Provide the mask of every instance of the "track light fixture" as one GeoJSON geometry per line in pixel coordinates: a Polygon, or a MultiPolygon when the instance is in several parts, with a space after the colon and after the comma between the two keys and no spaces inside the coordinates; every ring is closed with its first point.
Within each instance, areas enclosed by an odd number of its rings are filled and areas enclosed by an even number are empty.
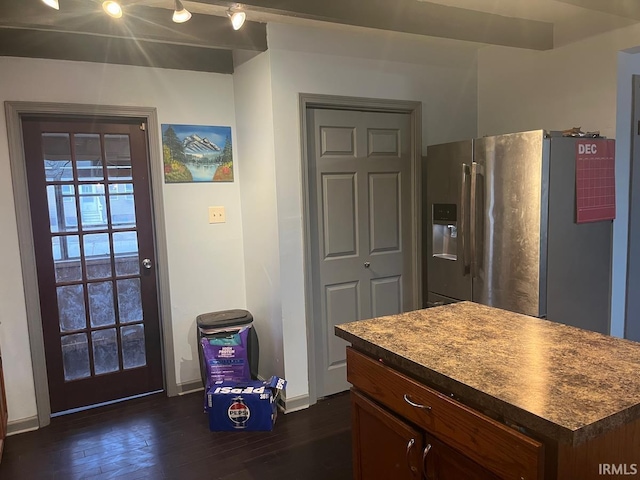
{"type": "Polygon", "coordinates": [[[243,11],[234,11],[230,9],[226,12],[231,21],[234,30],[239,30],[245,22],[246,18],[246,13],[243,11]]]}
{"type": "MultiPolygon", "coordinates": [[[[191,19],[192,15],[184,6],[181,0],[174,0],[174,5],[175,7],[172,19],[176,23],[183,23],[191,19]]],[[[106,13],[113,18],[121,18],[123,15],[123,11],[121,6],[117,0],[106,0],[102,2],[102,7],[105,13],[106,13]]],[[[245,12],[237,12],[233,13],[229,10],[228,14],[231,19],[234,29],[239,29],[245,21],[245,12]]],[[[59,11],[59,0],[41,0],[44,4],[59,11]]]]}
{"type": "Polygon", "coordinates": [[[42,2],[48,6],[57,10],[59,10],[59,1],[57,0],[42,0],[42,2]]]}
{"type": "Polygon", "coordinates": [[[187,21],[191,18],[192,14],[185,8],[180,0],[175,0],[175,9],[173,15],[173,22],[178,23],[183,23],[187,21]]]}
{"type": "Polygon", "coordinates": [[[122,9],[118,2],[113,0],[107,0],[102,3],[102,7],[105,12],[110,16],[114,18],[121,18],[123,14],[122,9]]]}

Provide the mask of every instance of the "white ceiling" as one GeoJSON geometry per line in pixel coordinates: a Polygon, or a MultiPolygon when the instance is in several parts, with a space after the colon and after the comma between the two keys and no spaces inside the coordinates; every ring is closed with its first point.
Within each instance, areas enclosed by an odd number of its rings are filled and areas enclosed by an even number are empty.
{"type": "MultiPolygon", "coordinates": [[[[551,23],[554,27],[554,48],[558,47],[609,31],[639,23],[637,19],[629,18],[577,6],[557,0],[416,0],[414,1],[430,3],[504,16],[551,23]]],[[[266,23],[286,23],[298,25],[320,26],[361,32],[363,27],[312,20],[297,15],[287,16],[261,11],[252,10],[251,5],[245,5],[248,20],[266,23]]],[[[184,4],[193,12],[220,16],[225,16],[228,7],[224,5],[207,4],[196,1],[183,0],[184,4]]],[[[138,0],[139,2],[161,7],[166,5],[166,0],[138,0]]],[[[597,0],[603,2],[611,2],[616,0],[597,0]]],[[[477,48],[483,46],[478,43],[477,48]]],[[[386,0],[392,2],[396,0],[386,0]]]]}
{"type": "MultiPolygon", "coordinates": [[[[505,16],[546,22],[554,24],[554,46],[557,47],[605,32],[632,25],[639,22],[637,20],[614,15],[572,5],[556,0],[416,0],[448,6],[478,11],[505,16]]],[[[612,0],[599,0],[605,3],[612,0]]]]}
{"type": "Polygon", "coordinates": [[[175,49],[188,47],[195,57],[210,48],[231,55],[230,50],[264,51],[267,47],[265,23],[292,23],[299,39],[295,45],[287,44],[286,48],[313,51],[317,47],[321,51],[332,49],[344,56],[364,56],[362,52],[371,51],[379,57],[382,53],[408,63],[419,63],[423,60],[416,52],[447,65],[456,62],[455,52],[466,57],[487,45],[498,45],[537,50],[556,48],[610,31],[640,23],[640,0],[242,0],[249,22],[240,32],[233,32],[226,17],[229,6],[236,4],[227,0],[183,0],[184,5],[195,15],[189,23],[177,26],[170,21],[174,0],[122,0],[126,13],[122,22],[114,22],[102,13],[99,0],[60,0],[61,7],[59,13],[47,7],[39,0],[0,0],[0,54],[49,58],[80,59],[91,53],[85,43],[94,42],[92,48],[112,52],[108,39],[113,38],[135,51],[138,40],[170,45],[175,49]],[[312,26],[343,31],[328,41],[316,35],[312,26]],[[51,52],[52,47],[66,45],[61,39],[72,43],[78,52],[51,52]]]}
{"type": "MultiPolygon", "coordinates": [[[[247,11],[247,20],[265,23],[291,23],[302,26],[311,25],[354,31],[371,30],[405,32],[425,38],[457,39],[469,44],[468,48],[481,48],[484,44],[480,42],[508,45],[515,32],[505,32],[506,37],[501,40],[491,35],[483,35],[483,32],[501,32],[503,27],[509,29],[509,22],[501,22],[498,17],[490,18],[480,16],[487,14],[514,19],[539,22],[553,26],[553,49],[602,33],[632,25],[640,21],[640,0],[387,0],[383,2],[364,0],[245,0],[239,4],[247,11]],[[418,15],[427,15],[422,25],[433,24],[422,29],[418,27],[403,28],[401,16],[383,26],[366,22],[374,11],[379,11],[389,19],[388,13],[410,11],[414,14],[413,22],[421,25],[418,15]],[[434,4],[460,11],[461,15],[428,9],[426,4],[434,4]],[[341,12],[360,7],[362,13],[355,18],[341,18],[341,12]],[[464,11],[478,12],[478,23],[465,22],[469,17],[464,11]],[[605,12],[627,12],[630,18],[605,12]],[[438,25],[447,25],[445,29],[432,30],[434,23],[438,25]],[[475,36],[464,34],[473,29],[477,31],[475,36]],[[344,10],[335,5],[345,4],[344,10]],[[411,8],[421,4],[424,8],[411,8]],[[367,10],[368,5],[372,5],[372,10],[367,10]],[[428,35],[433,30],[434,36],[428,35]]],[[[194,13],[225,17],[229,6],[235,3],[225,0],[183,0],[184,5],[194,13]]],[[[173,0],[125,0],[124,5],[152,6],[167,9],[173,9],[173,0]]],[[[521,40],[531,40],[528,47],[521,42],[512,45],[535,49],[535,26],[526,25],[522,28],[532,28],[527,33],[520,31],[521,40]]],[[[24,1],[41,5],[39,0],[0,0],[0,4],[8,3],[19,5],[24,1]]],[[[70,5],[81,0],[61,0],[61,7],[70,5]]],[[[53,14],[45,9],[48,16],[53,14]]],[[[44,25],[49,22],[43,18],[44,25]]]]}

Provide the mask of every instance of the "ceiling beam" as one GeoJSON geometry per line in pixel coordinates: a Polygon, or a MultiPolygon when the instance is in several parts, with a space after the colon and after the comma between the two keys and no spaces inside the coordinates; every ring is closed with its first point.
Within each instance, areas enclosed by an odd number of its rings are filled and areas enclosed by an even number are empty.
{"type": "MultiPolygon", "coordinates": [[[[491,44],[540,50],[553,49],[553,27],[552,23],[510,17],[414,0],[243,0],[242,5],[247,12],[256,11],[357,26],[491,44]]],[[[192,3],[230,7],[236,4],[225,0],[191,0],[192,3]]]]}
{"type": "Polygon", "coordinates": [[[161,43],[142,40],[52,31],[15,28],[0,28],[0,56],[42,58],[127,65],[221,73],[228,74],[233,73],[233,59],[231,50],[161,43]]]}
{"type": "Polygon", "coordinates": [[[637,0],[575,0],[557,0],[558,2],[569,4],[587,9],[593,10],[626,18],[630,18],[640,20],[640,2],[637,0]]]}
{"type": "Polygon", "coordinates": [[[60,11],[55,11],[39,1],[9,0],[0,0],[0,26],[16,27],[72,33],[144,40],[209,48],[265,51],[267,47],[265,23],[247,22],[240,31],[234,31],[228,18],[213,15],[193,14],[191,20],[182,24],[177,24],[172,21],[172,10],[136,5],[125,6],[125,15],[119,19],[112,19],[103,12],[100,3],[87,0],[65,0],[60,2],[60,11]]]}

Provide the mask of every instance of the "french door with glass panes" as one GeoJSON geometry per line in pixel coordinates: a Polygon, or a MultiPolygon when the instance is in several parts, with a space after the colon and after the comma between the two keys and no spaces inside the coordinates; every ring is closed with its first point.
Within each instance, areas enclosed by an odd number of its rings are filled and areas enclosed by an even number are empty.
{"type": "Polygon", "coordinates": [[[39,290],[51,408],[54,413],[163,389],[160,330],[156,283],[155,255],[146,134],[138,123],[116,120],[100,121],[24,118],[22,124],[39,290]]]}

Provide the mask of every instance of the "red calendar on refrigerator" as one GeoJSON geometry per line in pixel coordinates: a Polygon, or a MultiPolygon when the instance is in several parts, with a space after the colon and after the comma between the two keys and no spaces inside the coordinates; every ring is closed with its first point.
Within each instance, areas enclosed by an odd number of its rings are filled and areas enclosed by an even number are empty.
{"type": "Polygon", "coordinates": [[[615,201],[615,140],[597,139],[581,139],[576,141],[576,223],[583,223],[614,219],[616,206],[615,201]]]}

